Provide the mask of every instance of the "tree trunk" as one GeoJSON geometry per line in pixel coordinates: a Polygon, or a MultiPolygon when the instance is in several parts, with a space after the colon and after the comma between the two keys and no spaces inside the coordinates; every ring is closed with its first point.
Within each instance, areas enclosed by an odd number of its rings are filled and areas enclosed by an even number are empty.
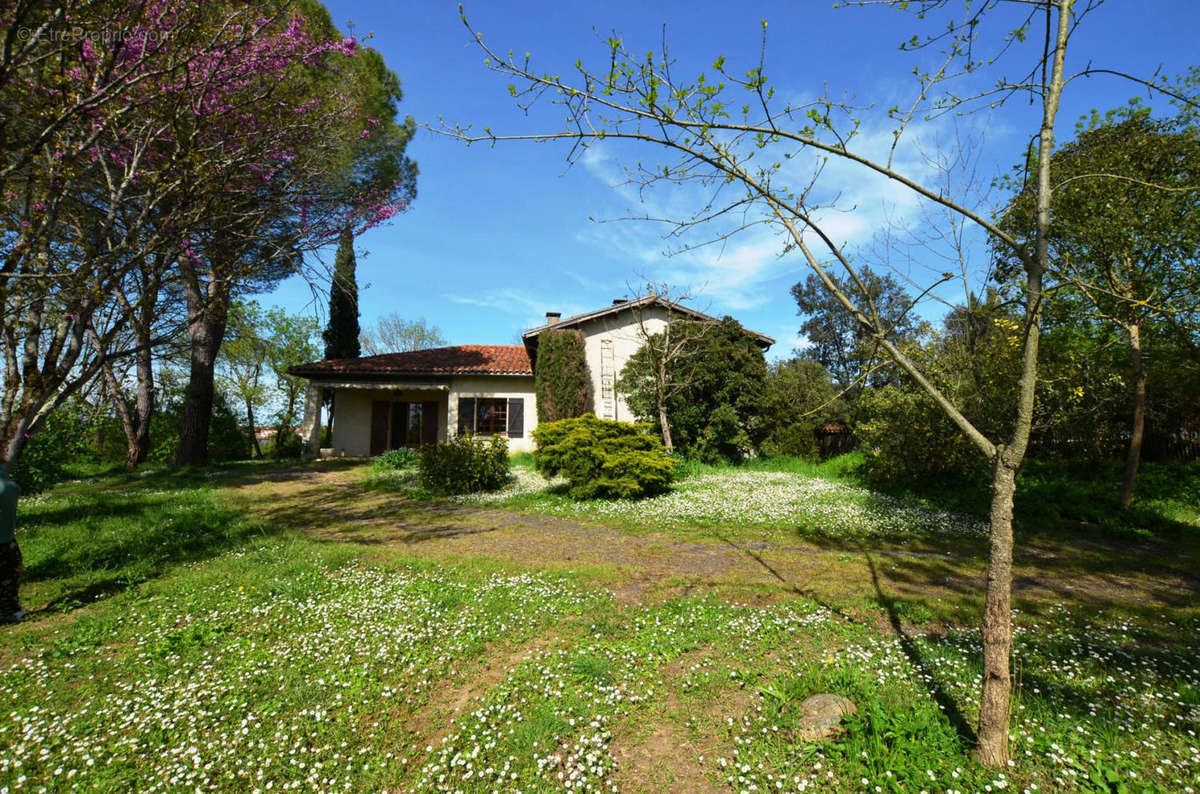
{"type": "Polygon", "coordinates": [[[106,364],[104,372],[106,384],[111,400],[117,411],[127,445],[125,468],[130,471],[135,468],[138,462],[136,454],[137,446],[137,429],[135,415],[130,409],[128,401],[120,390],[117,382],[110,368],[106,364]]]}
{"type": "Polygon", "coordinates": [[[665,401],[659,399],[658,406],[659,421],[661,426],[663,442],[666,449],[669,453],[673,450],[673,446],[669,422],[667,414],[665,401]]]}
{"type": "Polygon", "coordinates": [[[1012,639],[1011,610],[1011,591],[1013,540],[1012,518],[1015,487],[1015,467],[1011,465],[1007,449],[1000,447],[997,451],[993,469],[986,595],[982,629],[983,647],[983,681],[977,737],[976,758],[983,765],[995,767],[1004,766],[1009,758],[1008,735],[1010,712],[1011,681],[1009,663],[1012,639]]]}
{"type": "Polygon", "coordinates": [[[667,378],[667,348],[665,344],[669,344],[671,326],[669,322],[663,332],[665,342],[662,356],[658,359],[656,371],[656,398],[663,443],[668,453],[673,452],[673,443],[668,418],[666,402],[667,378]]]}
{"type": "Polygon", "coordinates": [[[145,347],[137,353],[137,372],[138,382],[134,415],[134,434],[130,442],[125,466],[130,469],[148,461],[151,445],[150,426],[155,407],[155,399],[153,365],[153,355],[147,340],[145,347]]]}
{"type": "Polygon", "coordinates": [[[180,280],[186,297],[188,309],[188,330],[190,341],[190,366],[189,381],[185,396],[176,461],[178,465],[206,465],[208,461],[208,441],[215,390],[215,363],[225,331],[229,304],[229,284],[217,276],[219,270],[216,263],[210,263],[207,283],[203,285],[197,271],[197,261],[185,255],[179,262],[180,280]]]}
{"type": "MultiPolygon", "coordinates": [[[[1016,473],[1024,457],[1031,429],[1035,403],[1042,308],[1042,281],[1049,259],[1052,187],[1050,170],[1054,127],[1064,82],[1065,51],[1071,22],[1073,0],[1057,0],[1057,25],[1049,80],[1044,82],[1043,118],[1039,133],[1037,180],[1037,231],[1034,255],[1023,257],[1026,274],[1024,293],[1026,324],[1018,390],[1017,409],[1010,444],[997,446],[993,461],[992,500],[989,518],[989,553],[982,633],[983,655],[983,677],[975,757],[982,765],[1004,769],[1010,758],[1008,730],[1011,706],[1011,680],[1009,670],[1012,640],[1011,603],[1012,560],[1014,543],[1012,521],[1016,473]]],[[[1046,23],[1051,23],[1049,4],[1046,23]]]]}
{"type": "Polygon", "coordinates": [[[256,427],[251,399],[247,398],[245,402],[249,430],[254,457],[261,459],[263,456],[257,436],[256,427]]]}
{"type": "Polygon", "coordinates": [[[191,347],[189,380],[184,403],[177,460],[178,465],[202,466],[208,464],[208,442],[215,391],[215,362],[225,330],[224,306],[209,305],[201,318],[190,324],[191,347]]]}
{"type": "Polygon", "coordinates": [[[18,461],[27,441],[26,431],[28,424],[23,417],[16,417],[5,429],[5,436],[0,439],[0,465],[6,473],[10,473],[18,461]]]}
{"type": "Polygon", "coordinates": [[[1131,433],[1123,479],[1119,497],[1120,507],[1123,511],[1130,507],[1139,466],[1144,437],[1145,409],[1147,386],[1147,373],[1142,356],[1139,324],[1134,323],[1127,327],[1130,343],[1130,357],[1134,380],[1134,400],[1131,433]]]}

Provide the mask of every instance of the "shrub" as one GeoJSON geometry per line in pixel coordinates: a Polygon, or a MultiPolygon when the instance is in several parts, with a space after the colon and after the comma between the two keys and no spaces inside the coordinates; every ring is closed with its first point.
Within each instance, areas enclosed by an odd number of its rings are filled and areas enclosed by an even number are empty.
{"type": "Polygon", "coordinates": [[[755,336],[728,317],[716,323],[673,320],[668,340],[665,332],[651,335],[623,366],[617,385],[635,416],[653,423],[659,431],[658,390],[661,385],[667,395],[666,410],[673,446],[692,460],[739,462],[755,451],[762,436],[760,404],[767,372],[764,357],[755,336]],[[665,360],[665,377],[658,364],[665,360]]]}
{"type": "Polygon", "coordinates": [[[272,458],[278,460],[297,458],[302,456],[304,449],[304,440],[295,430],[285,424],[278,425],[269,452],[272,458]]]}
{"type": "Polygon", "coordinates": [[[830,422],[845,423],[847,419],[845,407],[840,400],[830,375],[820,363],[812,359],[794,358],[788,361],[778,362],[768,368],[761,406],[761,418],[764,438],[760,446],[760,453],[768,456],[783,455],[797,456],[816,461],[822,453],[815,434],[820,427],[830,422]]]}
{"type": "Polygon", "coordinates": [[[400,448],[387,451],[373,459],[372,468],[376,470],[396,470],[410,467],[418,463],[420,456],[419,451],[409,448],[400,448]]]}
{"type": "Polygon", "coordinates": [[[486,440],[463,434],[453,437],[447,442],[422,445],[419,455],[419,478],[422,486],[434,494],[449,495],[498,490],[508,483],[510,465],[506,439],[499,436],[486,440]]]}
{"type": "Polygon", "coordinates": [[[592,413],[584,416],[540,425],[533,433],[537,446],[534,467],[546,477],[562,475],[570,482],[570,496],[581,499],[598,498],[636,498],[664,492],[675,476],[678,462],[666,452],[659,438],[650,434],[650,426],[599,419],[592,413]]]}
{"type": "Polygon", "coordinates": [[[86,451],[90,420],[82,404],[72,401],[49,413],[36,431],[30,435],[23,452],[10,473],[25,494],[33,494],[46,489],[67,476],[65,465],[86,451]]]}
{"type": "Polygon", "coordinates": [[[923,392],[901,386],[890,385],[866,392],[860,397],[858,407],[861,417],[855,431],[865,452],[865,475],[876,485],[917,485],[931,483],[981,483],[986,481],[987,462],[965,436],[923,392]]]}
{"type": "Polygon", "coordinates": [[[552,330],[540,333],[536,358],[535,387],[539,423],[551,422],[580,416],[588,410],[590,380],[585,357],[584,339],[580,332],[573,330],[552,330]]]}

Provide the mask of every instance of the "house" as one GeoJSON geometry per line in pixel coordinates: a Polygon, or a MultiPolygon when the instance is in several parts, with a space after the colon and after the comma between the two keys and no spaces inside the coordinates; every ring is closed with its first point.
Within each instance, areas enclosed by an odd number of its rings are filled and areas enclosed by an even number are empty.
{"type": "MultiPolygon", "coordinates": [[[[592,410],[602,418],[630,421],[636,420],[616,388],[616,377],[647,335],[662,332],[671,317],[710,322],[718,319],[652,294],[629,300],[614,300],[610,306],[563,319],[559,313],[547,311],[545,323],[522,334],[523,345],[463,345],[348,359],[318,361],[293,367],[288,372],[308,379],[303,430],[308,454],[318,454],[320,409],[324,392],[332,390],[336,408],[332,442],[333,455],[374,456],[391,449],[447,439],[449,434],[469,432],[481,436],[502,435],[508,438],[510,451],[533,450],[531,434],[538,421],[533,375],[540,335],[554,329],[577,329],[584,337],[586,362],[591,375],[592,410]]],[[[754,333],[764,351],[775,342],[771,337],[754,333]]]]}

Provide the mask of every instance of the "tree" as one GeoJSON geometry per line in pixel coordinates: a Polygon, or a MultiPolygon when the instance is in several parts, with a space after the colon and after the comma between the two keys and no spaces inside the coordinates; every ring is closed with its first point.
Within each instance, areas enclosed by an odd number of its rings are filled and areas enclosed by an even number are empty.
{"type": "Polygon", "coordinates": [[[324,359],[358,358],[361,354],[357,283],[355,274],[356,264],[353,246],[354,238],[350,227],[346,226],[341,233],[336,255],[330,289],[328,325],[323,333],[325,345],[324,359]]]}
{"type": "Polygon", "coordinates": [[[307,385],[305,379],[289,374],[289,369],[302,363],[314,360],[318,354],[318,325],[315,319],[300,315],[293,315],[277,307],[266,312],[265,321],[268,359],[267,364],[275,380],[277,393],[280,400],[280,408],[276,416],[276,435],[275,444],[277,452],[291,448],[299,455],[299,442],[294,430],[299,425],[299,414],[302,409],[301,398],[307,385]]]}
{"type": "MultiPolygon", "coordinates": [[[[727,68],[723,56],[713,61],[713,76],[683,77],[666,50],[634,53],[617,34],[609,37],[600,68],[590,69],[579,59],[572,71],[537,72],[527,60],[498,53],[466,26],[484,52],[486,66],[504,76],[527,118],[535,118],[539,100],[562,110],[550,128],[509,134],[451,126],[442,131],[468,143],[497,144],[508,139],[571,142],[572,160],[596,143],[641,145],[664,153],[663,161],[627,168],[628,177],[648,189],[657,184],[709,187],[695,212],[667,220],[670,235],[703,226],[706,240],[724,240],[749,226],[768,222],[783,236],[786,251],[797,256],[905,374],[921,388],[989,464],[991,472],[988,567],[983,620],[983,671],[975,756],[983,763],[1002,768],[1009,760],[1011,601],[1013,539],[1012,510],[1016,473],[1025,456],[1032,425],[1043,304],[1054,297],[1042,291],[1049,258],[1054,130],[1064,87],[1070,82],[1064,65],[1068,44],[1094,4],[1077,9],[1073,0],[1035,0],[1003,6],[994,2],[945,3],[940,0],[899,1],[887,4],[914,13],[934,32],[909,38],[904,48],[932,55],[913,70],[917,83],[914,102],[885,112],[895,140],[888,153],[878,157],[858,148],[858,132],[865,109],[826,95],[805,102],[789,103],[768,84],[763,61],[746,68],[727,68]],[[853,281],[859,277],[826,219],[840,192],[824,189],[823,165],[832,158],[885,179],[917,200],[946,208],[1012,251],[1023,273],[1018,315],[1019,365],[1001,431],[989,439],[889,336],[892,324],[864,296],[864,284],[850,295],[831,277],[830,262],[853,281]],[[1039,108],[1033,169],[1035,233],[1021,241],[954,196],[922,183],[922,173],[908,173],[894,156],[914,119],[987,107],[1004,109],[1012,96],[1028,97],[1039,108]],[[814,163],[812,175],[795,176],[796,162],[814,163]]],[[[1088,66],[1075,77],[1122,74],[1119,70],[1088,66]]],[[[1138,82],[1157,91],[1166,87],[1150,80],[1138,82]]]]}
{"type": "Polygon", "coordinates": [[[590,380],[585,355],[584,339],[579,331],[571,329],[553,329],[542,332],[538,337],[534,388],[537,400],[538,424],[579,417],[589,412],[590,394],[590,380]]]}
{"type": "Polygon", "coordinates": [[[271,341],[263,337],[260,330],[265,324],[265,318],[261,307],[253,301],[236,303],[230,310],[228,336],[222,348],[223,375],[222,379],[227,390],[243,403],[246,414],[246,425],[254,455],[261,459],[262,452],[257,435],[256,409],[264,406],[267,401],[267,384],[263,381],[264,371],[271,353],[271,341]]]}
{"type": "MultiPolygon", "coordinates": [[[[791,291],[797,303],[799,315],[807,318],[800,329],[812,347],[800,350],[797,354],[812,358],[828,370],[841,389],[850,390],[867,376],[882,352],[870,329],[864,327],[826,287],[817,274],[811,274],[802,282],[796,282],[791,291]]],[[[831,276],[838,289],[858,302],[868,305],[873,304],[888,337],[894,344],[908,338],[914,330],[914,321],[909,312],[913,302],[899,283],[889,274],[880,275],[863,266],[859,271],[856,278],[831,276]]]]}
{"type": "MultiPolygon", "coordinates": [[[[202,72],[201,62],[248,35],[238,24],[249,12],[232,11],[216,35],[203,27],[203,8],[174,0],[155,7],[117,3],[6,3],[4,17],[13,45],[0,50],[0,104],[6,109],[0,122],[0,234],[4,253],[0,261],[0,331],[5,341],[4,389],[0,402],[0,463],[10,469],[49,414],[105,369],[147,347],[126,332],[131,317],[151,309],[157,291],[128,291],[127,278],[148,267],[167,266],[175,260],[180,235],[196,218],[169,198],[180,186],[174,121],[194,114],[197,86],[183,83],[183,75],[202,72]],[[49,35],[67,20],[84,30],[121,29],[120,41],[49,35]],[[20,28],[31,33],[19,42],[11,34],[20,28]]],[[[227,76],[210,73],[204,87],[216,97],[229,87],[227,76]]]]}
{"type": "Polygon", "coordinates": [[[675,448],[695,459],[739,461],[756,449],[761,437],[760,404],[766,373],[764,357],[755,337],[744,329],[730,316],[716,323],[691,320],[677,320],[667,325],[660,334],[651,335],[642,347],[629,358],[621,372],[618,387],[626,396],[631,410],[644,421],[657,422],[664,414],[670,417],[672,438],[675,448]],[[664,364],[661,352],[667,342],[661,337],[669,332],[679,341],[678,354],[664,364]],[[670,388],[662,405],[660,382],[666,383],[670,388]]]}
{"type": "Polygon", "coordinates": [[[243,69],[236,115],[225,115],[198,127],[202,140],[214,135],[241,157],[241,170],[225,173],[219,191],[187,195],[188,202],[208,201],[207,225],[195,231],[179,264],[189,306],[189,329],[193,351],[190,381],[180,439],[179,462],[204,463],[204,437],[211,414],[213,366],[223,338],[227,308],[238,289],[252,292],[251,283],[271,283],[301,268],[304,250],[320,247],[349,228],[351,236],[384,221],[406,208],[414,195],[415,168],[403,153],[414,128],[411,119],[400,125],[394,120],[400,85],[377,54],[338,34],[322,6],[305,4],[306,17],[291,17],[284,29],[268,28],[265,42],[280,41],[264,69],[255,69],[250,80],[243,69]]]}
{"type": "MultiPolygon", "coordinates": [[[[1195,130],[1181,129],[1176,121],[1151,119],[1147,112],[1128,108],[1082,129],[1077,138],[1054,153],[1052,161],[1058,183],[1053,199],[1049,242],[1053,263],[1049,274],[1067,288],[1077,291],[1097,316],[1120,329],[1127,339],[1132,398],[1132,413],[1125,468],[1119,495],[1120,507],[1127,509],[1132,500],[1145,432],[1148,374],[1143,350],[1153,321],[1183,316],[1200,285],[1196,264],[1200,251],[1200,139],[1195,130]]],[[[1003,226],[1014,234],[1028,239],[1032,229],[1034,197],[1028,187],[1017,194],[1007,208],[1003,226]]]]}
{"type": "Polygon", "coordinates": [[[817,361],[806,358],[795,358],[778,362],[768,366],[760,404],[762,451],[770,455],[783,454],[815,459],[820,453],[816,438],[816,430],[831,422],[844,423],[847,419],[845,406],[829,372],[817,361]]]}
{"type": "Polygon", "coordinates": [[[665,449],[671,453],[674,449],[669,403],[689,384],[680,379],[683,375],[676,365],[688,352],[688,346],[698,325],[681,322],[688,314],[680,309],[689,296],[671,297],[672,289],[668,284],[648,284],[647,296],[630,302],[634,307],[641,364],[629,371],[628,362],[614,385],[615,390],[629,396],[636,390],[641,395],[649,395],[648,401],[641,409],[633,408],[635,414],[653,419],[659,429],[665,449]],[[630,373],[629,378],[624,377],[627,369],[630,373]]]}
{"type": "Polygon", "coordinates": [[[429,325],[424,317],[412,321],[402,318],[398,313],[389,313],[379,317],[373,327],[360,334],[360,344],[364,355],[376,355],[395,352],[407,352],[444,346],[447,342],[438,326],[429,325]]]}

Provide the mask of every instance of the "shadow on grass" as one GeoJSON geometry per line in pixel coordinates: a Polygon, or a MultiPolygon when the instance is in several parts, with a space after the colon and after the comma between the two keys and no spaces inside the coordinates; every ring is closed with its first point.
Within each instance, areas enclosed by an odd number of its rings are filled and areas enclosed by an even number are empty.
{"type": "Polygon", "coordinates": [[[915,669],[925,674],[918,678],[944,714],[965,746],[972,747],[976,744],[977,736],[966,720],[957,702],[949,694],[938,679],[903,624],[896,599],[885,594],[875,562],[868,550],[860,545],[859,550],[868,565],[876,600],[883,608],[903,652],[915,669]]]}
{"type": "Polygon", "coordinates": [[[17,535],[26,561],[22,584],[31,588],[35,597],[46,602],[37,612],[68,611],[86,603],[111,596],[158,577],[176,566],[208,560],[245,544],[249,540],[279,533],[282,528],[263,523],[229,504],[226,497],[213,488],[212,470],[206,472],[154,473],[141,477],[122,474],[100,482],[68,483],[20,509],[17,535]]]}
{"type": "MultiPolygon", "coordinates": [[[[895,599],[885,595],[875,564],[870,552],[860,545],[857,550],[864,558],[868,566],[875,592],[875,599],[884,609],[903,651],[915,668],[927,674],[918,680],[924,682],[930,695],[938,704],[959,737],[968,746],[975,746],[976,736],[964,717],[958,703],[949,695],[935,676],[915,643],[903,625],[895,599]]],[[[849,622],[856,623],[860,621],[824,599],[820,595],[789,580],[767,561],[752,549],[738,545],[725,536],[720,536],[722,541],[753,559],[777,580],[794,593],[806,599],[811,600],[849,622]]]]}

